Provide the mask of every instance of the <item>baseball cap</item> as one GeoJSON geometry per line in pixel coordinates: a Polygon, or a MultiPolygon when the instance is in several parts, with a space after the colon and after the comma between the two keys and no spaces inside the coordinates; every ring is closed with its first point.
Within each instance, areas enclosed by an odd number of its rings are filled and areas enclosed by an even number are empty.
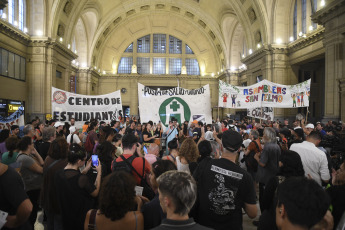
{"type": "Polygon", "coordinates": [[[314,129],[314,125],[310,123],[306,125],[305,128],[309,128],[314,129]]]}
{"type": "Polygon", "coordinates": [[[55,123],[54,126],[55,127],[63,126],[65,124],[59,121],[55,123]]]}
{"type": "Polygon", "coordinates": [[[295,127],[294,130],[294,131],[299,137],[303,137],[304,133],[302,128],[298,126],[299,127],[295,127]]]}
{"type": "Polygon", "coordinates": [[[70,133],[74,133],[76,131],[76,127],[75,126],[71,126],[69,129],[70,133]]]}
{"type": "Polygon", "coordinates": [[[237,132],[232,130],[228,130],[224,132],[222,136],[222,141],[223,147],[232,152],[237,151],[241,146],[243,142],[243,139],[241,135],[237,132]]]}

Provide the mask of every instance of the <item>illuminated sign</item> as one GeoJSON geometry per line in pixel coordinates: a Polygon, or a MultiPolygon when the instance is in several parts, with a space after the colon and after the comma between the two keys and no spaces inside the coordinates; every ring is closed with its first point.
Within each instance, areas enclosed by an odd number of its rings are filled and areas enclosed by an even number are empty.
{"type": "Polygon", "coordinates": [[[20,107],[22,106],[20,105],[8,104],[8,112],[12,113],[13,112],[17,111],[19,108],[20,107]]]}

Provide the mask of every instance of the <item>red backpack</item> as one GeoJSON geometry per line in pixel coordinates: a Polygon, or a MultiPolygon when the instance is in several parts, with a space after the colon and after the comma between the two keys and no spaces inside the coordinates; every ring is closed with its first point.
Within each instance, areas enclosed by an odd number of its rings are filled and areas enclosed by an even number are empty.
{"type": "Polygon", "coordinates": [[[86,139],[86,141],[84,145],[85,150],[88,152],[92,152],[94,147],[94,142],[93,144],[89,135],[88,135],[86,139]]]}

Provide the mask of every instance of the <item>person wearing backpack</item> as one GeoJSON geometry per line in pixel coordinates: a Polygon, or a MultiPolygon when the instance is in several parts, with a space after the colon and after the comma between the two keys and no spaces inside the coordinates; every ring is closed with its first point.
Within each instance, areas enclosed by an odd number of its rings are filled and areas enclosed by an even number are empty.
{"type": "Polygon", "coordinates": [[[251,130],[249,137],[249,138],[251,141],[247,149],[248,150],[244,152],[245,157],[243,158],[245,162],[247,169],[248,173],[251,175],[253,180],[255,184],[256,179],[256,175],[258,167],[258,163],[254,158],[255,154],[262,151],[262,147],[260,142],[259,135],[258,131],[254,130],[251,130]]]}
{"type": "MultiPolygon", "coordinates": [[[[133,175],[135,179],[138,186],[144,187],[144,193],[145,193],[145,190],[152,190],[147,183],[146,176],[150,173],[151,169],[150,163],[146,159],[142,157],[137,157],[136,155],[138,140],[136,136],[132,133],[124,135],[122,139],[123,154],[114,160],[112,164],[112,171],[125,171],[133,175]]],[[[148,194],[144,194],[144,196],[148,194]]]]}

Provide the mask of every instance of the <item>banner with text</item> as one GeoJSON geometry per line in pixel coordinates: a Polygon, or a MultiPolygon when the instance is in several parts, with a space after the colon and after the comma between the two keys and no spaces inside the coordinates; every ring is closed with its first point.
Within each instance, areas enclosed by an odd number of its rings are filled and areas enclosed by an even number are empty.
{"type": "Polygon", "coordinates": [[[209,124],[212,123],[210,92],[209,85],[206,85],[200,88],[191,90],[178,87],[169,89],[167,90],[153,89],[138,83],[139,110],[141,122],[147,122],[150,120],[157,124],[160,120],[164,126],[167,127],[172,117],[176,118],[180,124],[185,121],[191,122],[194,120],[205,122],[209,124]]]}
{"type": "Polygon", "coordinates": [[[12,125],[18,125],[20,128],[24,126],[25,125],[24,120],[24,109],[22,106],[18,108],[18,110],[9,116],[7,117],[1,117],[0,115],[0,130],[6,129],[10,129],[12,125]]]}
{"type": "Polygon", "coordinates": [[[76,121],[75,125],[80,129],[84,123],[92,118],[109,123],[111,120],[115,120],[123,116],[122,107],[122,103],[120,91],[116,91],[108,94],[102,95],[82,95],[69,92],[65,91],[52,87],[52,113],[53,119],[63,122],[69,121],[72,117],[76,121]]]}
{"type": "Polygon", "coordinates": [[[273,121],[274,119],[274,109],[271,107],[259,107],[257,108],[248,108],[247,111],[247,116],[260,119],[273,121]]]}
{"type": "Polygon", "coordinates": [[[219,107],[239,109],[249,108],[264,107],[289,108],[305,107],[309,107],[310,89],[310,79],[295,85],[283,85],[264,80],[260,82],[250,86],[241,87],[239,86],[234,86],[222,81],[219,81],[219,107]]]}

